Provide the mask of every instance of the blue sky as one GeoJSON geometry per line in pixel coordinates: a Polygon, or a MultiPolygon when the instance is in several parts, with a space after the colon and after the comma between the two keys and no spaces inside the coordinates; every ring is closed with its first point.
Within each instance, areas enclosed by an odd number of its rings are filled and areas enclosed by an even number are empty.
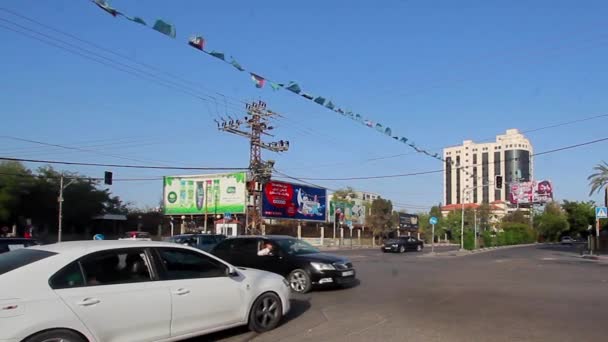
{"type": "MultiPolygon", "coordinates": [[[[256,89],[248,76],[187,46],[187,40],[192,33],[205,36],[208,49],[223,51],[247,68],[282,82],[296,81],[308,92],[329,98],[335,103],[384,124],[422,146],[439,152],[441,147],[461,143],[464,139],[484,140],[511,128],[530,129],[607,113],[608,47],[605,19],[608,9],[606,1],[437,1],[235,1],[227,2],[114,0],[111,5],[129,14],[141,16],[150,23],[160,17],[176,25],[178,39],[172,39],[121,18],[112,17],[85,0],[4,0],[1,6],[196,84],[198,94],[214,94],[219,100],[206,102],[6,30],[4,26],[19,29],[4,19],[88,49],[93,48],[0,10],[0,38],[3,52],[0,67],[0,135],[74,146],[96,152],[63,150],[0,137],[0,156],[91,162],[186,166],[243,167],[248,165],[248,144],[244,139],[217,131],[213,118],[245,114],[239,102],[260,99],[287,118],[277,121],[277,138],[291,140],[291,151],[280,155],[265,152],[264,158],[276,160],[276,168],[296,177],[327,178],[405,173],[441,169],[441,163],[328,110],[285,91],[272,92],[269,87],[256,89]],[[368,160],[407,152],[399,158],[368,160]]],[[[586,176],[604,158],[607,142],[535,158],[535,177],[552,179],[558,199],[589,200],[586,176]]],[[[412,213],[442,200],[441,173],[414,177],[352,181],[314,181],[329,188],[349,186],[382,194],[412,213]]],[[[536,152],[605,137],[606,117],[528,134],[536,152]]],[[[161,181],[116,182],[111,191],[138,206],[155,206],[161,198],[161,181]]],[[[114,169],[115,178],[148,177],[177,173],[173,171],[114,169]]],[[[104,167],[65,167],[93,177],[103,176],[104,167]]],[[[131,61],[96,50],[108,58],[132,65],[131,61]]]]}

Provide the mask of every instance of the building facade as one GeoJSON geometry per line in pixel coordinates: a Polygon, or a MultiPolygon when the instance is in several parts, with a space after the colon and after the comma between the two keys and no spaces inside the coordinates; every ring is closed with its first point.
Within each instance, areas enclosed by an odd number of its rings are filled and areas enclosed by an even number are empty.
{"type": "Polygon", "coordinates": [[[371,202],[372,202],[377,199],[380,198],[380,195],[378,194],[366,192],[359,191],[355,191],[356,197],[364,201],[371,202]]]}
{"type": "Polygon", "coordinates": [[[465,140],[462,145],[445,148],[442,153],[445,161],[444,172],[444,205],[467,203],[479,203],[508,202],[510,184],[519,181],[528,181],[533,178],[533,166],[532,159],[533,149],[528,139],[516,129],[508,129],[505,134],[496,136],[496,142],[476,143],[471,140],[465,140]],[[502,189],[495,189],[495,178],[498,174],[504,177],[502,189]]]}

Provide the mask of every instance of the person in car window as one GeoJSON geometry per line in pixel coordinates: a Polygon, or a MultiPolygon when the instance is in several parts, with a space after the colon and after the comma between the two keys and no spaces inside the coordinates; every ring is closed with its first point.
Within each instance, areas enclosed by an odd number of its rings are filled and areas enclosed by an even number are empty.
{"type": "Polygon", "coordinates": [[[258,256],[269,256],[273,255],[273,245],[267,242],[262,245],[263,248],[258,251],[258,256]]]}

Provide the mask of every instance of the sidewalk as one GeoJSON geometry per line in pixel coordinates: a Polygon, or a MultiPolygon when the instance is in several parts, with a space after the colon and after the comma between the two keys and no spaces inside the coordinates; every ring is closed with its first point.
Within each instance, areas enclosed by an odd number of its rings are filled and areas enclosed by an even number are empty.
{"type": "Polygon", "coordinates": [[[580,257],[584,259],[597,261],[601,263],[608,263],[608,256],[604,255],[593,255],[585,254],[580,257]]]}

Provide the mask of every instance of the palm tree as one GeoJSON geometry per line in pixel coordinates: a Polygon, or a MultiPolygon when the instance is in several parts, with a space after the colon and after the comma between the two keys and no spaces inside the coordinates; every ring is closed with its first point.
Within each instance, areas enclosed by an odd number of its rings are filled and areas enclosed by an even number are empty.
{"type": "Polygon", "coordinates": [[[593,171],[597,171],[588,177],[590,188],[591,186],[590,195],[591,195],[597,192],[598,193],[606,186],[608,185],[608,164],[605,160],[603,162],[593,167],[593,171]]]}

